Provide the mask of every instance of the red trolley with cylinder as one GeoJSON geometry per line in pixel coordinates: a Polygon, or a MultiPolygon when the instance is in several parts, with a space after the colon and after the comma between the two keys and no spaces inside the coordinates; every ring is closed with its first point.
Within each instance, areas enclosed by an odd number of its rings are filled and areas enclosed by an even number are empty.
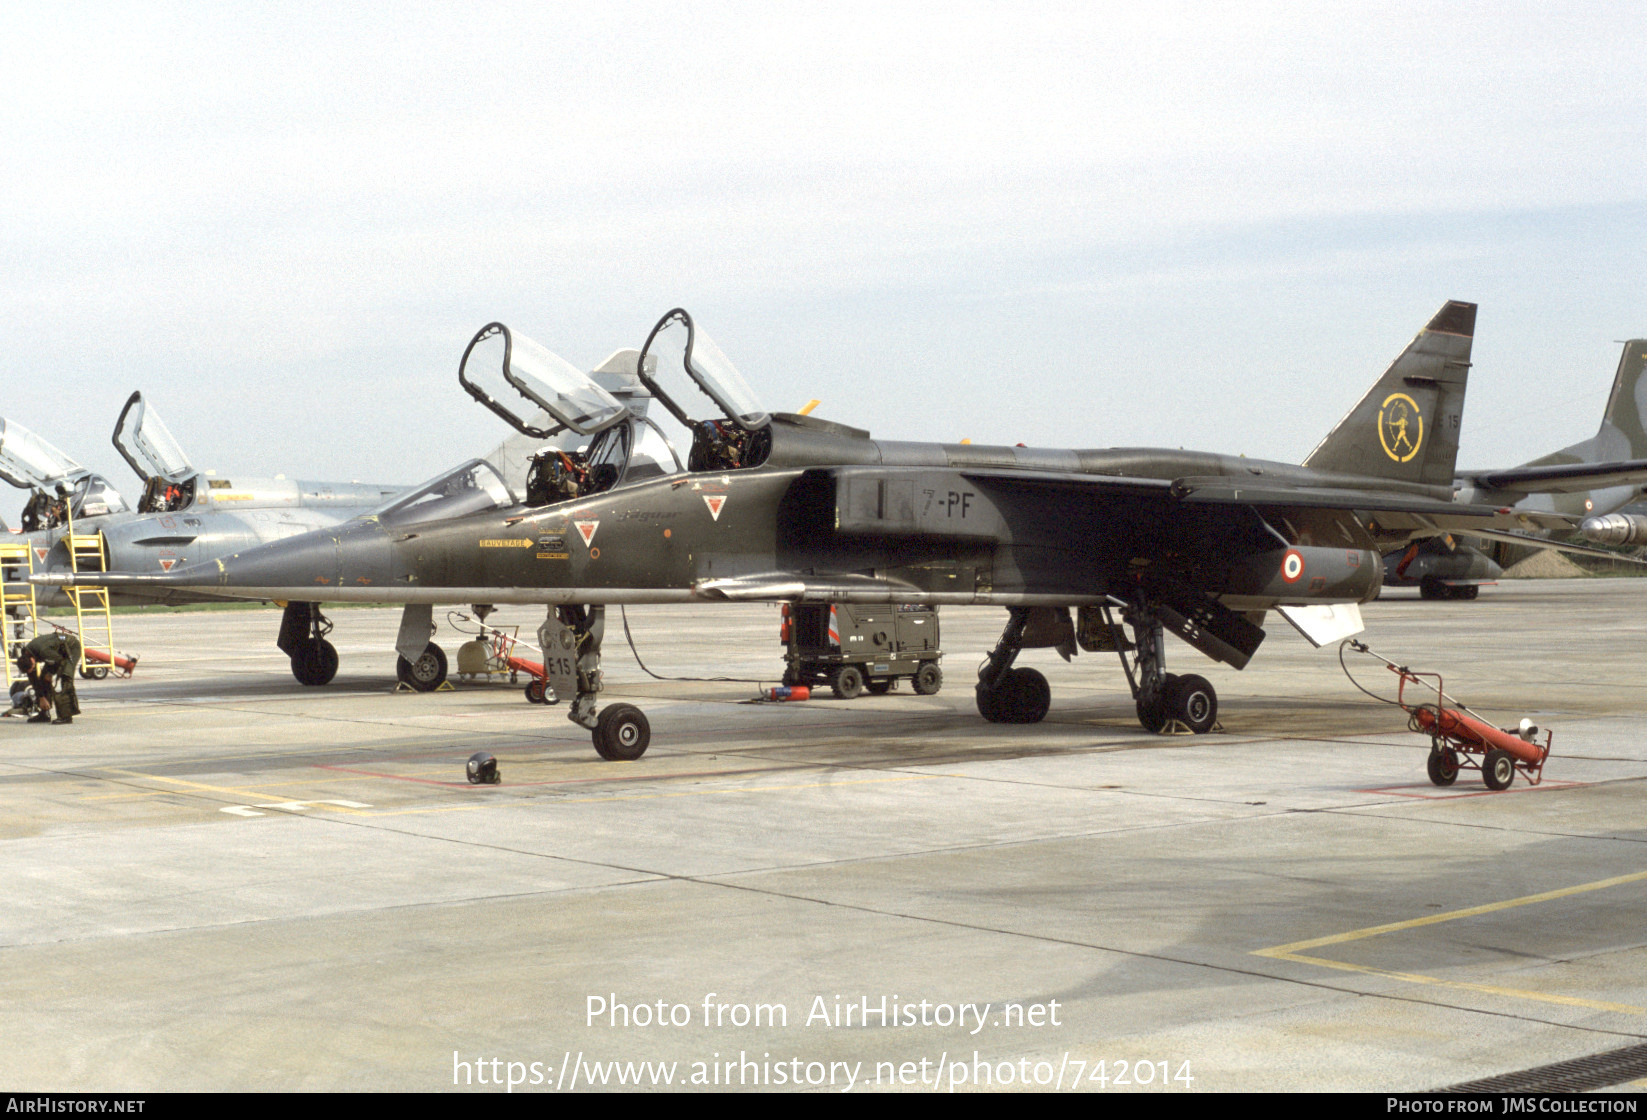
{"type": "Polygon", "coordinates": [[[1487,788],[1494,790],[1508,789],[1519,771],[1531,785],[1538,785],[1553,743],[1553,732],[1545,730],[1542,745],[1537,741],[1541,728],[1525,717],[1516,729],[1501,729],[1488,723],[1444,691],[1442,675],[1415,671],[1380,656],[1361,643],[1350,639],[1345,645],[1376,658],[1400,678],[1395,703],[1409,714],[1408,729],[1430,736],[1432,748],[1426,766],[1431,783],[1443,787],[1453,785],[1461,769],[1478,769],[1487,788]],[[1406,688],[1414,686],[1417,699],[1407,697],[1406,688]],[[1433,703],[1429,700],[1431,685],[1433,681],[1433,703]]]}

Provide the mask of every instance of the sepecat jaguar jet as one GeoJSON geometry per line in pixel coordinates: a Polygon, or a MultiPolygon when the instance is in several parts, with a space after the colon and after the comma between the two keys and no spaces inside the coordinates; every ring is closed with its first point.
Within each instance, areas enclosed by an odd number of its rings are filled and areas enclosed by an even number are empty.
{"type": "Polygon", "coordinates": [[[606,605],[723,601],[991,604],[1007,608],[1007,623],[976,681],[977,710],[991,722],[1034,723],[1048,712],[1051,691],[1041,672],[1013,664],[1022,648],[1053,647],[1068,659],[1080,649],[1118,654],[1142,726],[1209,731],[1217,720],[1216,690],[1202,675],[1167,672],[1165,635],[1172,634],[1211,659],[1241,669],[1263,643],[1266,612],[1276,611],[1317,646],[1361,630],[1359,607],[1380,589],[1382,552],[1414,538],[1478,528],[1524,529],[1571,523],[1453,501],[1452,484],[1476,307],[1448,302],[1302,466],[1218,454],[1146,449],[1065,450],[873,440],[866,431],[804,415],[765,412],[740,374],[683,310],[670,311],[647,336],[638,372],[647,389],[692,436],[684,470],[638,478],[631,468],[634,439],[624,406],[586,381],[534,379],[536,347],[494,323],[466,349],[458,374],[467,386],[484,367],[514,386],[529,385],[560,426],[590,433],[584,451],[555,457],[523,501],[461,469],[373,517],[167,574],[92,577],[97,583],[256,599],[436,603],[538,603],[550,608],[539,634],[552,684],[604,759],[637,759],[651,740],[645,714],[626,703],[597,707],[606,605]],[[414,517],[420,501],[442,516],[414,517]]]}

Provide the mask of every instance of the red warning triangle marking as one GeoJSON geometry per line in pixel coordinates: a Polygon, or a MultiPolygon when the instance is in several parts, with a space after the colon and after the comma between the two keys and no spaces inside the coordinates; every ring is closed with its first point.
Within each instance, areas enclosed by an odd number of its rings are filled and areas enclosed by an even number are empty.
{"type": "Polygon", "coordinates": [[[164,571],[170,571],[177,561],[176,559],[167,558],[158,560],[160,565],[164,571]]]}
{"type": "Polygon", "coordinates": [[[599,524],[599,520],[591,520],[587,521],[574,521],[574,525],[580,534],[586,546],[590,546],[599,524]]]}
{"type": "Polygon", "coordinates": [[[42,548],[37,546],[34,550],[37,557],[40,562],[44,562],[49,552],[49,548],[42,548]]]}
{"type": "Polygon", "coordinates": [[[726,494],[714,495],[704,494],[703,499],[712,515],[712,519],[717,521],[726,500],[726,494]]]}

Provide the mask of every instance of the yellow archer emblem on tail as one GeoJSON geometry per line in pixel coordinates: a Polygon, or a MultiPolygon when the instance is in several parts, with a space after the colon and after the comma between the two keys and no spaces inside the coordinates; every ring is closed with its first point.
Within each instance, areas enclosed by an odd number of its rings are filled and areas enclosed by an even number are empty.
{"type": "Polygon", "coordinates": [[[1423,423],[1422,412],[1412,398],[1402,393],[1393,393],[1382,402],[1379,414],[1379,438],[1384,451],[1393,460],[1404,463],[1416,456],[1423,442],[1423,423]]]}

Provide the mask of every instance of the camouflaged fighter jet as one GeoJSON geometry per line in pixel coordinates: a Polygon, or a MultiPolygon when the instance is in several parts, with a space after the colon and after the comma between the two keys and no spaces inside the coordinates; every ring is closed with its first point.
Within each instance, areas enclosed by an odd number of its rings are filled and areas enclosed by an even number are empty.
{"type": "Polygon", "coordinates": [[[499,363],[509,385],[527,385],[560,425],[591,434],[586,450],[546,461],[543,480],[522,502],[464,467],[366,520],[163,575],[91,577],[99,584],[169,586],[235,598],[442,603],[540,603],[550,608],[539,634],[551,683],[604,759],[637,759],[650,743],[649,721],[633,704],[597,705],[606,605],[716,601],[995,604],[1008,609],[1007,625],[976,681],[977,710],[991,722],[1038,722],[1051,703],[1046,677],[1014,662],[1022,648],[1053,647],[1068,659],[1080,649],[1118,654],[1144,728],[1210,731],[1217,719],[1216,690],[1200,675],[1167,673],[1165,635],[1171,633],[1211,659],[1242,669],[1264,640],[1264,614],[1273,609],[1318,646],[1361,630],[1359,607],[1380,588],[1380,550],[1447,530],[1528,526],[1530,519],[1453,501],[1452,484],[1476,306],[1449,302],[1302,466],[1216,454],[1144,449],[1073,450],[881,441],[858,429],[798,414],[768,414],[732,365],[681,309],[666,314],[646,339],[639,378],[693,436],[684,471],[638,479],[628,473],[633,436],[624,406],[591,382],[546,374],[536,347],[492,323],[466,349],[458,374],[467,386],[479,365],[499,363]]]}
{"type": "MultiPolygon", "coordinates": [[[[1647,517],[1614,513],[1647,493],[1647,339],[1626,341],[1597,436],[1514,468],[1458,472],[1454,481],[1459,501],[1513,506],[1516,510],[1563,514],[1581,522],[1583,536],[1596,544],[1647,544],[1647,517]]],[[[1416,541],[1385,556],[1385,586],[1417,586],[1425,599],[1477,598],[1480,584],[1503,575],[1498,563],[1479,550],[1447,534],[1416,541]]],[[[1618,554],[1572,542],[1530,538],[1512,533],[1488,538],[1518,544],[1617,559],[1618,554]]]]}

